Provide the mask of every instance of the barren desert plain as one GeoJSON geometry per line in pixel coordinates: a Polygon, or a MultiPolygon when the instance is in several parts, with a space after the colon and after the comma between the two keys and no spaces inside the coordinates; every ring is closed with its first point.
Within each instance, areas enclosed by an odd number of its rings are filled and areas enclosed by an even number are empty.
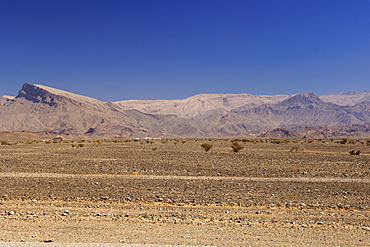
{"type": "Polygon", "coordinates": [[[152,139],[154,140],[47,141],[10,143],[4,142],[0,147],[0,242],[110,243],[209,246],[370,246],[370,140],[249,140],[238,140],[244,149],[233,153],[231,139],[174,139],[168,140],[152,139]],[[207,153],[201,146],[203,142],[213,146],[207,153]],[[360,155],[349,155],[351,150],[360,151],[360,155]]]}

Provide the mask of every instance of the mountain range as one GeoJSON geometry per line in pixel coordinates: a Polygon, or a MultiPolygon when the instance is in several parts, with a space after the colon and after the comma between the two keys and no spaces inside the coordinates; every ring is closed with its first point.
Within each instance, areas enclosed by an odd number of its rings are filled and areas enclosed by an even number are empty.
{"type": "Polygon", "coordinates": [[[239,135],[264,137],[273,136],[283,136],[287,138],[324,138],[334,136],[358,136],[365,137],[370,136],[370,91],[360,91],[317,96],[310,92],[292,95],[262,95],[240,94],[201,94],[178,100],[129,100],[114,102],[103,102],[96,99],[41,85],[25,83],[16,97],[4,96],[0,97],[0,131],[30,132],[43,135],[88,136],[92,138],[123,138],[146,137],[218,137],[239,135]]]}

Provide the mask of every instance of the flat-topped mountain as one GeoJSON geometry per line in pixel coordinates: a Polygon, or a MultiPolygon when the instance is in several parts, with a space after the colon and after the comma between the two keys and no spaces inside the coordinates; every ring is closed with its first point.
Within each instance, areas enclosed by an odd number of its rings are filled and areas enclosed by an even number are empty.
{"type": "MultiPolygon", "coordinates": [[[[281,136],[302,136],[301,132],[288,131],[287,129],[298,131],[303,128],[331,128],[335,126],[359,126],[370,123],[370,92],[355,92],[317,96],[311,92],[293,95],[270,95],[230,94],[205,94],[197,95],[181,100],[133,100],[114,102],[104,102],[88,97],[41,85],[36,85],[25,83],[16,97],[6,96],[0,97],[0,131],[25,131],[39,134],[66,135],[74,136],[83,135],[118,138],[143,137],[208,137],[255,134],[262,132],[269,134],[281,136]]],[[[354,129],[366,136],[368,127],[354,129]]],[[[334,132],[349,136],[354,132],[342,132],[338,129],[334,132]]]]}
{"type": "Polygon", "coordinates": [[[271,103],[277,103],[292,96],[286,95],[262,95],[240,94],[199,94],[185,99],[173,100],[129,100],[114,102],[118,104],[118,105],[152,114],[172,114],[186,118],[198,118],[215,114],[230,112],[231,110],[247,104],[253,104],[254,106],[271,103]]]}

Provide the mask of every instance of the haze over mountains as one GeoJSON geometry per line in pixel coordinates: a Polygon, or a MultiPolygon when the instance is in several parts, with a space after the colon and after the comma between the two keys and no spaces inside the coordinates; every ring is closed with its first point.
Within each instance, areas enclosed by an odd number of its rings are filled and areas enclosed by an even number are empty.
{"type": "Polygon", "coordinates": [[[218,137],[234,135],[248,135],[263,132],[260,136],[272,135],[290,137],[323,138],[333,136],[368,136],[370,129],[370,92],[363,91],[317,96],[310,92],[296,95],[261,95],[239,94],[202,94],[179,100],[130,100],[115,102],[104,102],[91,98],[44,86],[25,83],[16,97],[6,96],[0,97],[0,131],[23,131],[43,134],[76,136],[85,135],[95,137],[120,138],[143,137],[218,137]],[[286,128],[291,129],[289,133],[286,128]]]}

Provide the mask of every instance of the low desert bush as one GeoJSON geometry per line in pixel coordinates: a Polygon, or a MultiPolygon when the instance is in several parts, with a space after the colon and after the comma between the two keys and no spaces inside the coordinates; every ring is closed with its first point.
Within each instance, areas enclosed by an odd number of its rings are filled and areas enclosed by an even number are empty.
{"type": "Polygon", "coordinates": [[[297,145],[294,145],[290,151],[291,152],[303,152],[305,150],[303,145],[301,144],[297,145]]]}
{"type": "Polygon", "coordinates": [[[200,146],[207,152],[213,147],[213,145],[208,143],[202,143],[200,146]]]}
{"type": "Polygon", "coordinates": [[[3,145],[7,145],[10,143],[6,140],[0,140],[0,144],[3,145]]]}
{"type": "Polygon", "coordinates": [[[238,141],[236,141],[231,145],[231,149],[232,148],[234,152],[238,152],[244,148],[238,141]]]}
{"type": "Polygon", "coordinates": [[[344,144],[346,144],[348,140],[347,138],[343,138],[339,143],[344,144]]]}
{"type": "Polygon", "coordinates": [[[351,155],[360,155],[360,150],[356,151],[352,150],[348,153],[351,155]]]}

